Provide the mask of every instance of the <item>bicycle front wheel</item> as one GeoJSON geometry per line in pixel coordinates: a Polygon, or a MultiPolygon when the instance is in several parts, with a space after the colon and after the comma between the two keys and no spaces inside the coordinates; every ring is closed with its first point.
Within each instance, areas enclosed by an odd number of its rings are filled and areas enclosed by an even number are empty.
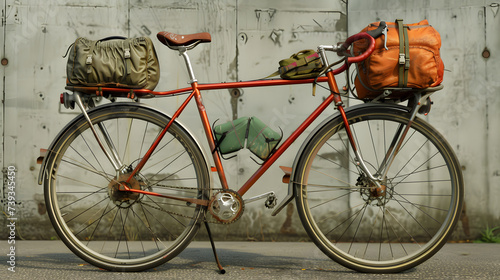
{"type": "MultiPolygon", "coordinates": [[[[324,124],[310,139],[298,161],[294,175],[294,181],[298,211],[303,224],[310,237],[325,254],[342,265],[361,272],[380,273],[398,272],[414,267],[429,258],[443,246],[458,220],[461,212],[463,193],[463,183],[459,163],[450,146],[438,132],[426,122],[416,118],[409,131],[382,184],[382,189],[377,189],[360,169],[352,148],[349,143],[342,119],[337,117],[324,124]]],[[[348,111],[347,117],[356,145],[371,173],[378,176],[386,157],[390,152],[396,137],[409,121],[409,111],[400,106],[379,105],[361,107],[348,111]]]]}
{"type": "MultiPolygon", "coordinates": [[[[80,115],[61,133],[49,152],[45,180],[45,196],[48,213],[54,227],[59,236],[74,253],[89,263],[108,270],[125,271],[139,271],[155,267],[174,257],[186,247],[197,232],[205,211],[203,207],[181,201],[156,196],[120,191],[118,182],[126,181],[147,150],[170,120],[167,116],[148,107],[130,103],[120,103],[97,107],[87,112],[105,147],[112,147],[124,168],[119,174],[104,154],[84,117],[80,115]]],[[[176,197],[209,199],[209,173],[204,157],[197,144],[186,130],[174,122],[143,169],[129,183],[130,188],[176,197]]]]}

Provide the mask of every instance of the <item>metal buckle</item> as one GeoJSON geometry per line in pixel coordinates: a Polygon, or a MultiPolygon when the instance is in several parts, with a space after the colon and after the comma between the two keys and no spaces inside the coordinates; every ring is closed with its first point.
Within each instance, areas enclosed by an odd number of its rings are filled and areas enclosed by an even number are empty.
{"type": "Polygon", "coordinates": [[[405,54],[401,53],[399,55],[399,64],[405,64],[406,60],[405,58],[405,54]]]}

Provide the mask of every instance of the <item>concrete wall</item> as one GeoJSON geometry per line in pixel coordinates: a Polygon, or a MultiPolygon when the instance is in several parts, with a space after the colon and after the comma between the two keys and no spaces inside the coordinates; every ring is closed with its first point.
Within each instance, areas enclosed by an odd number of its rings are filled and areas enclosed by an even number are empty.
{"type": "MultiPolygon", "coordinates": [[[[411,23],[426,18],[440,31],[443,40],[442,55],[446,66],[445,89],[434,97],[435,104],[429,119],[449,140],[460,158],[465,177],[468,224],[457,229],[455,239],[471,238],[488,225],[499,225],[500,206],[496,201],[500,196],[500,168],[494,164],[500,162],[499,133],[500,106],[498,70],[500,38],[494,31],[499,26],[498,5],[493,1],[398,1],[349,1],[348,6],[340,0],[307,1],[223,0],[176,1],[170,0],[116,0],[112,1],[64,0],[0,0],[3,21],[0,30],[0,58],[8,59],[7,65],[0,67],[0,86],[3,90],[0,120],[3,144],[0,154],[3,168],[14,165],[17,169],[16,208],[19,219],[17,231],[21,239],[50,239],[56,236],[45,212],[42,187],[37,185],[38,168],[36,161],[40,148],[46,148],[58,132],[77,112],[64,109],[58,102],[60,93],[64,91],[66,60],[61,57],[69,46],[79,35],[95,39],[113,35],[155,37],[156,33],[164,30],[178,33],[211,32],[213,43],[200,45],[190,53],[199,82],[213,82],[258,79],[275,71],[279,60],[300,50],[341,41],[350,33],[355,33],[371,22],[381,20],[392,21],[397,17],[411,23]],[[485,48],[490,50],[490,58],[481,57],[485,48]]],[[[288,136],[306,115],[300,114],[318,105],[327,93],[319,91],[313,98],[309,86],[275,88],[271,90],[246,89],[237,97],[232,97],[228,91],[209,92],[203,96],[212,121],[218,119],[221,123],[236,117],[258,116],[274,127],[281,127],[288,136]]],[[[222,239],[299,240],[305,236],[293,207],[273,218],[261,201],[248,204],[239,223],[213,228],[217,236],[222,239]],[[237,233],[231,237],[228,229],[237,233]]],[[[155,40],[162,71],[158,91],[187,86],[188,77],[180,57],[155,40]]],[[[295,144],[245,196],[251,197],[274,189],[281,200],[286,194],[286,185],[282,183],[279,165],[291,165],[300,144],[295,144]]],[[[238,157],[225,162],[231,186],[236,190],[258,167],[243,150],[238,157]]],[[[201,139],[205,139],[193,106],[180,119],[201,139]]],[[[171,114],[182,100],[176,97],[144,101],[171,114]]],[[[8,198],[6,184],[1,190],[1,201],[4,208],[8,198]]],[[[1,236],[6,236],[6,229],[1,227],[1,236]]]]}

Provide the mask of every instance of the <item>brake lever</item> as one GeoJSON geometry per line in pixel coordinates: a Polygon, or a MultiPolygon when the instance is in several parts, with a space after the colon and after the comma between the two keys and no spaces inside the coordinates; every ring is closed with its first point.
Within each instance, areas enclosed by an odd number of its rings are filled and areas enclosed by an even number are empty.
{"type": "Polygon", "coordinates": [[[378,28],[374,30],[369,31],[365,32],[367,33],[375,39],[381,36],[382,35],[384,35],[384,47],[387,51],[388,50],[387,45],[387,35],[388,29],[387,25],[385,21],[381,21],[378,28]]]}
{"type": "Polygon", "coordinates": [[[385,25],[382,31],[382,35],[384,35],[384,47],[387,51],[388,50],[387,45],[387,35],[388,29],[387,25],[385,25]]]}

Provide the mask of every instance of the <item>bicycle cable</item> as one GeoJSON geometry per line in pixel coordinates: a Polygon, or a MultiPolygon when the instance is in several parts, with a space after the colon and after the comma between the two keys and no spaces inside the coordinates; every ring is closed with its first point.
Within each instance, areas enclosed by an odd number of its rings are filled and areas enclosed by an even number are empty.
{"type": "Polygon", "coordinates": [[[315,79],[313,83],[313,96],[315,93],[315,87],[318,86],[328,91],[333,94],[337,94],[341,95],[346,98],[351,99],[355,99],[359,100],[356,95],[352,92],[349,81],[349,76],[348,72],[349,72],[350,65],[348,65],[348,67],[345,71],[347,75],[348,90],[346,93],[348,94],[342,94],[338,92],[335,92],[329,88],[318,83],[317,82],[318,78],[323,75],[330,69],[335,66],[343,62],[347,63],[347,56],[344,56],[344,57],[337,61],[324,68],[318,75],[315,79]],[[353,97],[349,96],[349,91],[353,93],[353,97]]]}

